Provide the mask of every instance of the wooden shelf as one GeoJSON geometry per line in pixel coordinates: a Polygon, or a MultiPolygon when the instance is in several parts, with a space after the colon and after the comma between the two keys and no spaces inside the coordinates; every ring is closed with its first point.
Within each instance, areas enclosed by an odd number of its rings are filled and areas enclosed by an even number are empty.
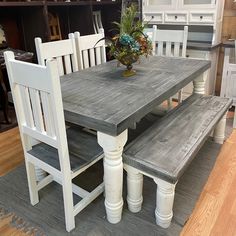
{"type": "Polygon", "coordinates": [[[92,11],[97,10],[101,11],[102,15],[103,25],[106,35],[112,34],[109,32],[113,27],[111,22],[120,20],[120,13],[119,9],[121,4],[121,0],[111,1],[113,0],[102,0],[100,1],[90,0],[52,1],[35,0],[27,1],[0,1],[0,21],[5,33],[7,42],[9,47],[25,50],[26,51],[35,52],[34,37],[40,37],[44,43],[51,40],[51,29],[49,23],[48,12],[58,16],[61,38],[64,39],[68,38],[68,34],[72,32],[79,31],[82,35],[93,34],[94,32],[92,11]]]}
{"type": "Polygon", "coordinates": [[[38,6],[44,6],[44,1],[37,1],[25,2],[13,1],[15,2],[11,1],[13,2],[0,2],[0,7],[23,7],[38,6]]]}
{"type": "Polygon", "coordinates": [[[74,6],[85,5],[89,5],[89,2],[87,1],[75,1],[71,2],[73,1],[69,2],[59,2],[49,1],[45,3],[49,6],[74,6]]]}

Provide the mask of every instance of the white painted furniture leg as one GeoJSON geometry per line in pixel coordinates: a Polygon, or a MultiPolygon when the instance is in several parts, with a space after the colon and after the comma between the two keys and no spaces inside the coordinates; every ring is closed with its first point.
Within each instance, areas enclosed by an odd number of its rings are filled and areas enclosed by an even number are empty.
{"type": "Polygon", "coordinates": [[[172,109],[173,105],[172,101],[172,97],[167,100],[168,106],[168,110],[167,108],[168,111],[172,109]]]}
{"type": "Polygon", "coordinates": [[[172,184],[157,178],[154,178],[155,183],[157,184],[156,201],[156,208],[155,212],[156,220],[156,224],[162,227],[163,228],[167,228],[170,226],[173,215],[173,209],[172,211],[173,206],[175,191],[175,185],[177,184],[172,184]]]}
{"type": "Polygon", "coordinates": [[[193,92],[197,94],[205,94],[205,83],[204,74],[198,77],[198,78],[193,81],[193,85],[194,87],[193,92]]]}
{"type": "Polygon", "coordinates": [[[140,211],[142,206],[143,198],[142,194],[143,186],[143,174],[142,174],[136,169],[130,166],[126,165],[125,168],[125,169],[127,172],[127,198],[128,208],[131,212],[136,213],[140,211]]]}
{"type": "Polygon", "coordinates": [[[178,93],[178,104],[182,103],[183,99],[183,89],[181,89],[178,93]]]}
{"type": "Polygon", "coordinates": [[[39,201],[39,197],[38,193],[36,177],[35,166],[27,160],[25,160],[26,169],[29,189],[30,199],[32,205],[36,205],[39,201]]]}
{"type": "Polygon", "coordinates": [[[122,156],[123,148],[127,140],[127,129],[124,132],[117,136],[113,136],[109,135],[99,132],[97,133],[98,141],[99,145],[103,148],[104,152],[104,172],[105,194],[106,198],[105,199],[105,204],[107,216],[107,220],[111,223],[115,224],[119,222],[121,219],[123,204],[122,192],[123,184],[123,167],[122,156]]]}
{"type": "Polygon", "coordinates": [[[65,218],[66,224],[66,230],[69,232],[73,229],[75,228],[75,222],[74,209],[73,198],[72,183],[71,179],[64,177],[66,178],[62,179],[62,181],[63,197],[64,203],[65,218]]]}
{"type": "Polygon", "coordinates": [[[214,130],[214,140],[216,143],[223,144],[225,136],[226,119],[226,113],[216,126],[214,130]]]}

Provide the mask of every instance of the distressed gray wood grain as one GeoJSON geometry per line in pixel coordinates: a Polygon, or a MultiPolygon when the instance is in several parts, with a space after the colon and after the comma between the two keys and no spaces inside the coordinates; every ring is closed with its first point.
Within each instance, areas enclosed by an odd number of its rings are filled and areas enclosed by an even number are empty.
{"type": "Polygon", "coordinates": [[[201,95],[194,94],[186,100],[182,104],[172,111],[160,121],[157,122],[129,145],[123,156],[124,163],[125,163],[150,174],[170,182],[175,183],[179,178],[195,156],[199,149],[201,148],[211,131],[223,116],[232,103],[231,99],[212,96],[205,97],[201,95]]]}
{"type": "Polygon", "coordinates": [[[136,63],[134,67],[138,73],[134,76],[127,78],[122,77],[122,72],[125,68],[122,66],[117,69],[117,62],[113,61],[94,67],[81,71],[69,74],[61,77],[61,84],[65,117],[67,121],[79,125],[90,128],[112,135],[118,135],[132,124],[138,121],[165,100],[176,93],[182,88],[204,72],[210,67],[210,62],[205,60],[186,59],[161,57],[150,57],[147,59],[143,59],[141,63],[136,63]]]}

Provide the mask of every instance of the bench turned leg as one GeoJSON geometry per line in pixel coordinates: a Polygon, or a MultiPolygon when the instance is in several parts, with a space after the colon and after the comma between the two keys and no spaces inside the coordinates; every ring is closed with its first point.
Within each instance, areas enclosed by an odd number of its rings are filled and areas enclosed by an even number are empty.
{"type": "Polygon", "coordinates": [[[205,83],[204,74],[198,77],[198,78],[193,81],[193,87],[194,85],[193,91],[194,93],[199,94],[205,94],[205,83]]]}
{"type": "Polygon", "coordinates": [[[127,172],[127,198],[128,208],[131,212],[136,213],[140,211],[142,206],[143,199],[142,195],[143,183],[143,175],[136,169],[130,166],[127,166],[126,164],[125,168],[127,172]]]}
{"type": "Polygon", "coordinates": [[[173,206],[175,191],[175,185],[177,184],[172,184],[167,182],[160,179],[155,178],[154,180],[157,185],[156,200],[156,211],[155,209],[156,224],[162,227],[163,228],[167,228],[170,226],[173,215],[173,209],[172,211],[173,206]]]}
{"type": "Polygon", "coordinates": [[[223,144],[225,138],[225,134],[226,120],[226,113],[216,126],[214,132],[214,140],[216,143],[223,144]]]}

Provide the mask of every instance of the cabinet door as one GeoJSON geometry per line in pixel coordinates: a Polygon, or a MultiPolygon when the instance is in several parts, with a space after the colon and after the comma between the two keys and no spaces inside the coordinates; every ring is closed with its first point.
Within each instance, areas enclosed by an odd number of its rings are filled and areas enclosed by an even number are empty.
{"type": "MultiPolygon", "coordinates": [[[[187,8],[204,8],[215,7],[216,5],[216,1],[218,0],[179,0],[182,1],[182,7],[187,8]]],[[[219,0],[221,1],[223,0],[219,0]]]]}
{"type": "Polygon", "coordinates": [[[151,10],[152,8],[152,10],[156,9],[160,11],[168,9],[174,9],[178,6],[177,5],[178,0],[144,0],[144,8],[147,7],[151,10]]]}

